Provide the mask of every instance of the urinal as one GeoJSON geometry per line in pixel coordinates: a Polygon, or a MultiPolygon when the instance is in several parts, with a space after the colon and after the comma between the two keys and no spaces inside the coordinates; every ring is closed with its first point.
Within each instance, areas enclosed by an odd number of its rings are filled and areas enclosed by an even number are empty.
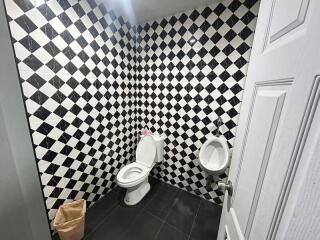
{"type": "Polygon", "coordinates": [[[209,175],[217,175],[223,173],[228,166],[229,162],[229,151],[228,146],[226,140],[223,139],[219,137],[211,137],[204,143],[200,150],[199,155],[199,159],[201,168],[209,175]]]}

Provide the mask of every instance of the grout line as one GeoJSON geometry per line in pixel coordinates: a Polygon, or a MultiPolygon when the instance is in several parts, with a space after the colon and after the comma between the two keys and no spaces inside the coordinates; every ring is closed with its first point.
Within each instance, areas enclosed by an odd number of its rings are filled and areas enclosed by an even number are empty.
{"type": "MultiPolygon", "coordinates": [[[[117,202],[113,204],[112,207],[118,205],[117,207],[113,209],[100,221],[95,228],[84,237],[84,240],[86,239],[96,231],[102,224],[114,211],[120,207],[119,203],[117,202]]],[[[158,194],[159,189],[155,192],[154,196],[152,196],[147,204],[142,206],[139,212],[131,222],[128,226],[126,231],[125,231],[119,236],[122,236],[128,231],[130,227],[141,214],[145,209],[151,202],[159,193],[158,194]]]]}
{"type": "Polygon", "coordinates": [[[131,226],[135,223],[137,219],[142,213],[145,209],[151,202],[155,197],[156,196],[157,196],[159,188],[156,193],[155,192],[154,196],[152,196],[147,204],[142,206],[139,212],[130,223],[127,227],[125,231],[124,231],[120,234],[119,239],[120,239],[129,231],[131,226]]]}
{"type": "Polygon", "coordinates": [[[117,205],[117,203],[115,203],[112,205],[112,209],[113,208],[108,214],[104,217],[103,218],[96,226],[97,227],[93,227],[95,228],[87,234],[84,238],[84,240],[97,230],[102,224],[115,210],[119,208],[120,207],[115,205],[117,205]],[[113,207],[115,206],[116,206],[114,209],[113,207]]]}
{"type": "Polygon", "coordinates": [[[195,222],[198,215],[202,199],[200,199],[196,213],[196,215],[194,217],[192,225],[190,231],[188,238],[188,240],[192,239],[191,238],[191,235],[195,222]]]}
{"type": "Polygon", "coordinates": [[[155,199],[155,197],[159,195],[159,191],[163,186],[164,185],[160,186],[159,187],[154,194],[154,196],[152,196],[146,205],[143,205],[145,206],[141,209],[143,210],[148,206],[150,205],[153,199],[155,199]]]}
{"type": "Polygon", "coordinates": [[[155,215],[149,211],[147,210],[142,210],[146,212],[147,212],[147,213],[155,218],[156,218],[162,222],[162,223],[166,224],[171,227],[183,234],[188,236],[187,234],[179,229],[175,226],[170,223],[167,222],[161,218],[155,215]]]}
{"type": "Polygon", "coordinates": [[[123,239],[121,238],[129,231],[131,226],[135,223],[138,217],[142,214],[143,210],[143,208],[141,208],[141,210],[139,212],[134,218],[127,226],[126,230],[121,233],[119,237],[119,239],[123,239]]]}
{"type": "MultiPolygon", "coordinates": [[[[173,201],[173,202],[168,211],[168,212],[164,218],[163,222],[162,223],[154,237],[153,240],[157,239],[158,236],[163,226],[166,222],[166,220],[170,214],[172,209],[173,209],[174,204],[175,206],[175,201],[173,201]]],[[[182,191],[180,191],[182,190],[178,191],[174,198],[176,198],[180,195],[182,191]]]]}
{"type": "MultiPolygon", "coordinates": [[[[126,233],[127,233],[130,227],[141,214],[143,209],[141,208],[139,212],[138,213],[127,227],[125,231],[124,231],[120,234],[119,239],[126,233]]],[[[107,214],[109,215],[105,217],[103,221],[101,221],[101,223],[89,234],[88,235],[88,236],[86,236],[84,240],[88,238],[87,237],[93,233],[97,230],[98,227],[102,225],[102,224],[110,214],[107,214]]],[[[120,205],[119,205],[115,208],[118,209],[120,208],[120,205]]]]}

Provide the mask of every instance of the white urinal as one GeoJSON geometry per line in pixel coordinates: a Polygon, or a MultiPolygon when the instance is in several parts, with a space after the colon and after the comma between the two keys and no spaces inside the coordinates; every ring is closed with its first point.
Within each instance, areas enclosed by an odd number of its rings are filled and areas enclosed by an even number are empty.
{"type": "Polygon", "coordinates": [[[204,143],[200,150],[199,155],[199,159],[201,168],[209,175],[217,175],[223,173],[228,166],[229,162],[229,151],[228,146],[226,140],[223,139],[219,137],[211,137],[204,143]]]}

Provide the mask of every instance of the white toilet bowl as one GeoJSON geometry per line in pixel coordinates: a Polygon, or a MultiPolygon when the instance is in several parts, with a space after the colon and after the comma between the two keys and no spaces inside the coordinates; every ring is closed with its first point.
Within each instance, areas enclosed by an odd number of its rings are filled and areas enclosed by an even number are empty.
{"type": "Polygon", "coordinates": [[[156,162],[162,161],[163,157],[163,138],[158,136],[145,136],[139,143],[136,152],[136,162],[131,163],[122,168],[117,175],[117,182],[120,187],[128,189],[127,190],[124,201],[128,205],[134,205],[141,201],[145,195],[150,191],[150,185],[148,179],[149,174],[156,162]]]}
{"type": "Polygon", "coordinates": [[[128,189],[127,190],[126,195],[124,201],[127,205],[134,205],[141,201],[143,197],[147,194],[150,189],[150,184],[148,183],[148,179],[149,173],[151,169],[146,167],[141,164],[135,162],[128,165],[121,169],[117,176],[117,182],[120,187],[128,189]]]}

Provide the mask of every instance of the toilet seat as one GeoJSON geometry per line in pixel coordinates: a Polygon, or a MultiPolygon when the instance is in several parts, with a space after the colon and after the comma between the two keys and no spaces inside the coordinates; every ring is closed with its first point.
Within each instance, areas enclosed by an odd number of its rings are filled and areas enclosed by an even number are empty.
{"type": "Polygon", "coordinates": [[[117,181],[120,186],[125,187],[129,187],[134,186],[144,181],[147,176],[148,178],[149,173],[151,169],[139,163],[135,162],[134,162],[127,165],[123,168],[121,169],[117,175],[117,181]]]}

